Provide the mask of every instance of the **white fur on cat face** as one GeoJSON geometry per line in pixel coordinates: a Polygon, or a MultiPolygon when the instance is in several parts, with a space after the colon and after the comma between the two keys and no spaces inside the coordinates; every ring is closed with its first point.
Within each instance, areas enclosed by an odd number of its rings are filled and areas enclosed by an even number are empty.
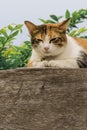
{"type": "Polygon", "coordinates": [[[55,44],[51,42],[50,44],[49,40],[50,42],[48,35],[47,36],[46,34],[45,39],[42,43],[42,41],[38,42],[40,43],[37,45],[38,46],[34,48],[34,50],[44,56],[57,56],[63,52],[66,46],[66,44],[65,44],[61,47],[57,45],[55,45],[55,44]]]}

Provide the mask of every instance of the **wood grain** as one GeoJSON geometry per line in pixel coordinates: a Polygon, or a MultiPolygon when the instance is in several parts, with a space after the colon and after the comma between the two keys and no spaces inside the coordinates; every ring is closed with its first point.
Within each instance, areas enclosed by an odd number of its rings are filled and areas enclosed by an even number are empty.
{"type": "Polygon", "coordinates": [[[26,68],[22,68],[20,69],[8,70],[0,71],[0,130],[87,130],[87,69],[62,69],[50,68],[32,69],[26,68]]]}

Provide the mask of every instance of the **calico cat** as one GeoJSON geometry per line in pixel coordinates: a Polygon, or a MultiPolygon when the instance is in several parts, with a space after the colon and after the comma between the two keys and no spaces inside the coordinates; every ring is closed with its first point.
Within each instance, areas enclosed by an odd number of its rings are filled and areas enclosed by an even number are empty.
{"type": "Polygon", "coordinates": [[[37,26],[31,22],[27,21],[25,21],[25,24],[28,29],[31,36],[32,52],[31,58],[30,59],[28,63],[28,67],[50,67],[67,68],[86,68],[87,66],[87,40],[85,39],[80,38],[72,37],[66,34],[66,31],[70,22],[70,19],[68,19],[60,23],[52,24],[45,24],[37,26]]]}

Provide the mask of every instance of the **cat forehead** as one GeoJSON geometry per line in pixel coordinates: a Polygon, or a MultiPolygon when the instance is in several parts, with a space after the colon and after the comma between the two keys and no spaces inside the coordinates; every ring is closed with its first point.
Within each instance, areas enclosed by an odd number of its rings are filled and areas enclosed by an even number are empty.
{"type": "Polygon", "coordinates": [[[44,31],[48,30],[49,31],[53,29],[54,30],[58,30],[58,24],[42,24],[44,25],[40,25],[39,24],[38,29],[42,29],[44,31]]]}
{"type": "Polygon", "coordinates": [[[52,35],[52,32],[58,33],[57,34],[61,32],[61,30],[59,30],[58,25],[59,24],[42,24],[44,25],[39,25],[38,28],[33,31],[34,36],[35,35],[40,34],[48,34],[49,33],[50,35],[50,31],[52,35]]]}

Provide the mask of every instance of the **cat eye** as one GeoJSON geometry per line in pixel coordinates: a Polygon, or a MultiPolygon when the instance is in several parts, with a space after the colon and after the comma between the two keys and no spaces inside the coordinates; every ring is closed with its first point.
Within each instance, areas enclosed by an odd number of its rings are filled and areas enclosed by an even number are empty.
{"type": "Polygon", "coordinates": [[[33,38],[33,42],[39,44],[37,43],[44,42],[42,41],[44,40],[35,38],[34,40],[33,38]]]}
{"type": "Polygon", "coordinates": [[[53,37],[50,41],[50,43],[53,42],[62,42],[62,39],[58,37],[54,38],[53,37]]]}
{"type": "Polygon", "coordinates": [[[36,39],[37,42],[43,42],[43,40],[41,39],[36,39]]]}

